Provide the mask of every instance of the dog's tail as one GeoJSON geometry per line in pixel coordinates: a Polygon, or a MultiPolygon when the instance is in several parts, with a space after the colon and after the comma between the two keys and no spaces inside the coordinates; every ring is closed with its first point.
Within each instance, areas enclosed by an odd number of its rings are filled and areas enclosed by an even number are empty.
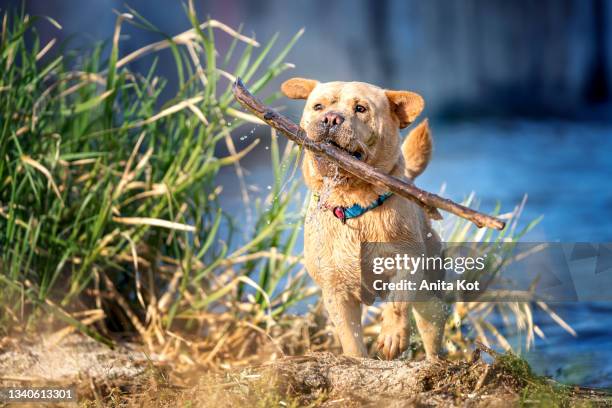
{"type": "Polygon", "coordinates": [[[414,128],[408,135],[403,143],[401,148],[403,156],[405,160],[406,168],[406,175],[412,179],[414,179],[422,173],[426,168],[430,160],[433,146],[431,134],[427,119],[425,119],[414,128]]]}

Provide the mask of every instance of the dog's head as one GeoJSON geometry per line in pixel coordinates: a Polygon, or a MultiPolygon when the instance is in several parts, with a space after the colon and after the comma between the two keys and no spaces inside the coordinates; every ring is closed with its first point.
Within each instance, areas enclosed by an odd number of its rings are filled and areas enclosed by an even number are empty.
{"type": "MultiPolygon", "coordinates": [[[[359,159],[385,172],[389,172],[397,162],[400,151],[400,143],[399,130],[413,122],[423,109],[424,103],[422,96],[412,92],[386,90],[370,84],[359,82],[336,82],[320,83],[314,79],[294,78],[283,83],[281,89],[286,96],[293,99],[307,99],[300,124],[312,140],[334,144],[359,159]]],[[[327,161],[308,154],[304,163],[304,173],[307,183],[316,185],[323,177],[330,176],[337,172],[340,178],[349,183],[352,178],[327,161]]]]}

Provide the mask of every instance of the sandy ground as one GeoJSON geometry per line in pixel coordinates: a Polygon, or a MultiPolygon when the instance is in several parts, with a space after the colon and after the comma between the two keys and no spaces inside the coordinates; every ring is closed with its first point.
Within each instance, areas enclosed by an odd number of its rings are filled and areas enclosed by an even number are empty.
{"type": "MultiPolygon", "coordinates": [[[[46,339],[30,344],[13,340],[0,343],[0,387],[60,384],[75,386],[82,402],[95,401],[94,406],[217,406],[221,403],[233,406],[294,406],[361,407],[387,406],[396,407],[428,406],[435,407],[497,407],[518,406],[527,401],[522,392],[527,383],[515,371],[497,363],[489,364],[477,357],[472,361],[384,361],[373,359],[353,359],[326,352],[294,357],[287,357],[253,367],[214,373],[201,371],[194,376],[197,380],[192,385],[177,387],[168,382],[154,384],[156,374],[171,367],[155,355],[147,355],[132,344],[119,345],[113,350],[87,337],[77,334],[71,334],[59,340],[46,339]]],[[[600,393],[581,389],[558,396],[562,406],[570,401],[573,406],[612,406],[610,398],[600,393]]],[[[541,403],[550,399],[551,395],[540,395],[536,392],[529,396],[536,406],[556,406],[541,403]]]]}
{"type": "Polygon", "coordinates": [[[113,350],[88,337],[77,334],[72,334],[58,341],[43,338],[41,342],[31,345],[13,344],[0,350],[0,378],[4,381],[17,380],[43,382],[75,382],[85,378],[96,380],[117,380],[136,377],[144,373],[150,364],[156,361],[156,356],[147,356],[133,345],[128,344],[120,345],[113,350]]]}

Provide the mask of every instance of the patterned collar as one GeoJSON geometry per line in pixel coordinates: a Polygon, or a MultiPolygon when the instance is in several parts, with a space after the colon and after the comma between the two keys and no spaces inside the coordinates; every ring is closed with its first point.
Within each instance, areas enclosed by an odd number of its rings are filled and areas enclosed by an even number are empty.
{"type": "MultiPolygon", "coordinates": [[[[373,209],[383,204],[386,199],[390,197],[394,193],[390,192],[386,192],[386,193],[379,195],[376,200],[369,204],[368,206],[364,207],[358,204],[355,204],[349,207],[337,206],[333,207],[323,204],[323,208],[331,210],[332,214],[337,218],[341,220],[343,224],[349,219],[358,217],[362,215],[368,211],[373,209]]],[[[321,202],[319,193],[313,193],[313,196],[317,203],[321,202]]]]}

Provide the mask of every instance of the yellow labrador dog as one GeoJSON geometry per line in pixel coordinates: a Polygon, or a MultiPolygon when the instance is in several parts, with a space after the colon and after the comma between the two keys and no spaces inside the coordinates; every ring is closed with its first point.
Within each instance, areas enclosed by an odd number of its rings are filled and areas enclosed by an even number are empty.
{"type": "MultiPolygon", "coordinates": [[[[339,169],[335,164],[306,151],[302,167],[306,184],[313,191],[315,199],[311,200],[305,226],[305,261],[308,272],[321,288],[325,306],[338,335],[345,354],[357,357],[367,357],[361,326],[361,304],[370,302],[363,298],[360,254],[361,244],[365,242],[381,242],[398,243],[406,250],[417,255],[436,256],[441,252],[440,242],[423,210],[415,203],[368,184],[339,169]]],[[[400,148],[400,130],[411,124],[424,108],[423,98],[414,92],[385,90],[370,84],[358,82],[335,82],[321,83],[312,79],[292,78],[281,85],[282,92],[289,98],[307,100],[300,123],[310,139],[332,143],[381,171],[411,181],[425,170],[430,158],[432,145],[428,124],[424,121],[412,130],[400,148]]],[[[381,331],[376,345],[387,359],[398,357],[409,345],[410,333],[410,310],[412,310],[428,358],[436,358],[440,351],[446,315],[444,304],[434,301],[422,302],[387,302],[383,308],[381,331]]]]}

